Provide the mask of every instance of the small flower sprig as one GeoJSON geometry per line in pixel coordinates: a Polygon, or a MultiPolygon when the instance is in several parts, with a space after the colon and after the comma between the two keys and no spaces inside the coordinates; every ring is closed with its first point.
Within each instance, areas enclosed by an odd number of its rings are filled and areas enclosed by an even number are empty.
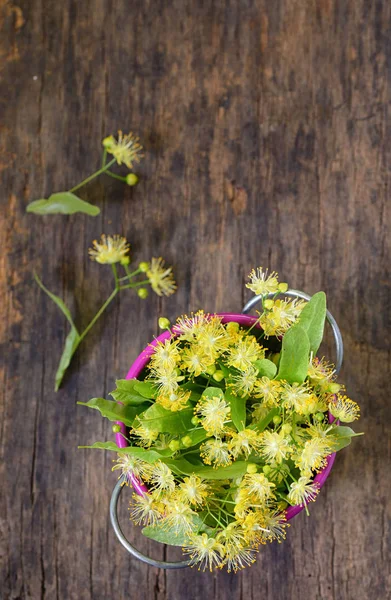
{"type": "Polygon", "coordinates": [[[136,174],[131,172],[124,176],[118,175],[110,170],[112,166],[116,163],[120,165],[124,164],[128,169],[133,169],[133,164],[138,163],[143,156],[142,151],[142,147],[137,137],[131,132],[125,135],[119,130],[117,140],[111,135],[103,139],[102,143],[103,147],[103,152],[101,168],[67,191],[56,192],[47,199],[40,199],[29,203],[25,211],[41,215],[54,214],[73,214],[79,212],[94,216],[98,215],[100,211],[99,207],[95,206],[79,197],[73,193],[100,175],[104,174],[121,181],[130,186],[134,185],[138,182],[138,178],[136,174]],[[111,154],[113,158],[107,162],[107,154],[111,154]]]}
{"type": "Polygon", "coordinates": [[[59,363],[55,378],[55,392],[59,389],[65,373],[75,352],[83,340],[117,295],[124,290],[134,289],[142,300],[148,297],[148,284],[158,296],[169,296],[177,290],[171,267],[166,267],[163,258],[152,258],[150,262],[141,262],[135,270],[131,272],[129,268],[130,260],[129,254],[130,246],[125,237],[117,235],[111,236],[102,234],[100,241],[94,241],[89,251],[90,258],[100,264],[110,265],[114,278],[114,289],[98,311],[83,331],[79,332],[75,325],[70,312],[63,300],[48,290],[35,273],[35,278],[38,284],[60,309],[71,325],[71,329],[65,341],[64,349],[59,363]],[[124,275],[120,276],[118,266],[124,269],[124,275]],[[144,278],[136,280],[140,274],[144,278]]]}
{"type": "Polygon", "coordinates": [[[334,366],[316,355],[322,340],[326,313],[326,297],[322,291],[303,304],[277,299],[277,294],[288,292],[288,284],[279,284],[276,272],[269,274],[260,268],[250,274],[250,289],[262,297],[263,310],[250,328],[228,318],[199,312],[179,318],[173,328],[166,318],[159,318],[159,326],[168,332],[153,345],[153,354],[138,379],[118,380],[111,400],[94,398],[83,404],[100,412],[102,416],[116,422],[112,430],[127,440],[128,446],[120,449],[114,442],[98,442],[89,447],[115,451],[119,456],[113,469],[119,471],[125,483],[143,482],[147,488],[147,493],[133,495],[130,505],[130,519],[144,527],[142,532],[146,537],[183,548],[183,552],[198,569],[237,571],[254,563],[257,553],[267,542],[285,540],[289,507],[300,506],[308,512],[308,505],[316,500],[320,489],[319,473],[329,464],[330,455],[346,447],[357,434],[349,427],[339,423],[352,423],[360,417],[360,406],[344,394],[344,386],[337,382],[334,366]]]}

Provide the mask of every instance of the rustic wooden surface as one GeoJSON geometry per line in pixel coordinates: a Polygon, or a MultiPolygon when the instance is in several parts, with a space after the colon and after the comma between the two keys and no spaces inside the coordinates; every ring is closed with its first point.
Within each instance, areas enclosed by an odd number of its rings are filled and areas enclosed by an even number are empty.
{"type": "MultiPolygon", "coordinates": [[[[3,549],[2,600],[215,599],[323,600],[384,599],[391,593],[387,539],[389,508],[386,425],[389,415],[390,356],[386,333],[390,311],[389,276],[390,250],[386,227],[389,220],[391,13],[387,0],[220,0],[201,2],[194,0],[62,0],[0,0],[0,169],[2,206],[0,322],[4,363],[1,373],[3,466],[0,514],[3,549]],[[354,398],[362,404],[362,419],[358,427],[366,433],[338,456],[333,473],[308,518],[303,513],[293,521],[286,543],[262,548],[255,566],[237,575],[199,573],[194,570],[163,572],[131,559],[117,541],[108,521],[108,500],[116,478],[110,471],[111,457],[102,452],[77,450],[77,444],[110,438],[110,427],[97,414],[75,404],[109,391],[156,332],[156,315],[175,316],[191,309],[238,311],[248,296],[243,287],[245,275],[255,265],[271,266],[295,287],[311,293],[323,288],[344,335],[346,354],[342,376],[354,398]],[[70,305],[80,326],[86,323],[111,289],[110,272],[87,259],[87,247],[101,232],[126,234],[132,243],[135,262],[160,253],[174,265],[180,287],[176,296],[163,301],[123,295],[83,345],[58,395],[53,392],[54,373],[67,329],[64,319],[33,282],[33,270],[70,305]],[[28,201],[71,186],[99,165],[100,139],[120,128],[138,131],[146,148],[139,185],[131,189],[104,177],[84,189],[83,196],[102,208],[100,217],[41,217],[24,213],[28,201]]],[[[125,500],[121,516],[127,534],[143,550],[163,559],[163,552],[128,524],[125,500]]]]}

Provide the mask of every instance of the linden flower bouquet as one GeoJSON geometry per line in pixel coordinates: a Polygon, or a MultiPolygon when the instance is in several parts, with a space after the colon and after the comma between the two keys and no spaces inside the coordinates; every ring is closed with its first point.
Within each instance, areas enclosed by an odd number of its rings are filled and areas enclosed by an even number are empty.
{"type": "Polygon", "coordinates": [[[171,329],[167,319],[160,319],[160,324],[168,330],[145,350],[145,365],[137,379],[119,380],[112,395],[114,402],[101,398],[92,399],[85,405],[99,410],[103,416],[117,423],[113,428],[120,443],[100,442],[88,447],[107,449],[119,453],[114,469],[119,471],[123,482],[132,484],[137,493],[133,494],[130,511],[132,521],[143,526],[142,534],[157,541],[182,547],[191,564],[203,569],[225,568],[235,571],[253,563],[260,546],[274,540],[280,542],[286,537],[288,507],[305,506],[316,499],[319,491],[317,476],[326,466],[331,454],[348,445],[355,434],[351,428],[338,424],[351,422],[359,418],[359,406],[343,393],[343,386],[336,382],[334,367],[316,355],[322,339],[326,312],[326,298],[323,292],[314,295],[309,302],[283,297],[289,286],[278,282],[277,273],[268,274],[260,268],[251,273],[247,287],[261,297],[262,309],[256,318],[238,315],[210,315],[200,311],[193,315],[181,317],[171,329]],[[252,322],[251,327],[240,325],[240,316],[252,322]]]}

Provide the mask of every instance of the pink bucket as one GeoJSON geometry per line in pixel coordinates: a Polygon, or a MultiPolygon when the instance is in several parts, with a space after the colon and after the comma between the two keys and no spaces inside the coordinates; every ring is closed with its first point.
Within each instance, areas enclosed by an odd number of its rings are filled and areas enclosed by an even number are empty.
{"type": "MultiPolygon", "coordinates": [[[[126,379],[132,379],[137,378],[147,364],[154,351],[154,347],[160,342],[170,338],[170,332],[165,331],[147,346],[136,359],[129,370],[126,379]]],[[[222,323],[234,322],[246,327],[250,327],[257,319],[256,317],[242,314],[228,313],[218,313],[218,316],[222,317],[222,323]]],[[[336,453],[332,453],[327,458],[327,463],[323,470],[317,474],[314,480],[320,489],[323,486],[331,471],[335,459],[336,453]]],[[[118,422],[121,428],[121,432],[116,434],[116,443],[119,448],[123,448],[129,445],[123,435],[126,435],[126,427],[123,423],[118,422]]],[[[289,506],[286,511],[286,520],[290,520],[304,509],[305,505],[298,505],[296,506],[289,506]]],[[[132,476],[132,485],[135,490],[140,496],[148,491],[147,487],[132,476]]],[[[329,413],[329,418],[330,422],[334,422],[334,418],[329,413]]]]}

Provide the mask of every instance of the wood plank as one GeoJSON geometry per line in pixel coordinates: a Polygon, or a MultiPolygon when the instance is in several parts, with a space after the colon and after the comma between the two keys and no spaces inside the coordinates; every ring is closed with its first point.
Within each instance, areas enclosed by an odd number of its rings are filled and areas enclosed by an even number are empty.
{"type": "MultiPolygon", "coordinates": [[[[386,440],[389,405],[390,354],[387,334],[390,310],[389,178],[390,158],[390,4],[384,0],[306,1],[292,0],[190,1],[28,0],[0,1],[0,104],[1,256],[0,321],[2,357],[1,475],[4,482],[0,504],[4,559],[2,565],[3,599],[106,600],[111,597],[161,600],[246,598],[339,600],[385,598],[390,592],[389,530],[390,504],[385,468],[389,457],[386,440]],[[110,426],[75,402],[108,392],[156,331],[157,316],[173,317],[193,309],[239,311],[248,296],[243,284],[248,270],[260,264],[276,269],[294,287],[311,293],[323,288],[344,335],[346,356],[342,375],[352,396],[363,406],[360,427],[366,435],[340,454],[327,484],[308,517],[302,514],[293,520],[286,543],[261,549],[256,565],[237,575],[199,573],[195,570],[162,572],[131,559],[117,541],[108,522],[108,503],[116,475],[110,473],[110,457],[101,452],[78,451],[76,445],[110,437],[110,426]],[[79,326],[85,325],[111,290],[110,271],[88,260],[87,248],[101,232],[127,234],[135,262],[161,255],[174,264],[180,289],[173,298],[121,296],[79,351],[58,395],[53,392],[54,373],[67,331],[63,317],[34,284],[33,271],[72,308],[79,326]],[[83,190],[83,197],[102,208],[100,217],[40,217],[24,213],[27,201],[73,185],[100,165],[100,139],[119,128],[139,133],[147,154],[139,169],[140,182],[134,189],[102,177],[83,190]]],[[[145,552],[172,559],[174,550],[163,551],[128,523],[125,497],[120,512],[127,535],[145,552]]]]}

